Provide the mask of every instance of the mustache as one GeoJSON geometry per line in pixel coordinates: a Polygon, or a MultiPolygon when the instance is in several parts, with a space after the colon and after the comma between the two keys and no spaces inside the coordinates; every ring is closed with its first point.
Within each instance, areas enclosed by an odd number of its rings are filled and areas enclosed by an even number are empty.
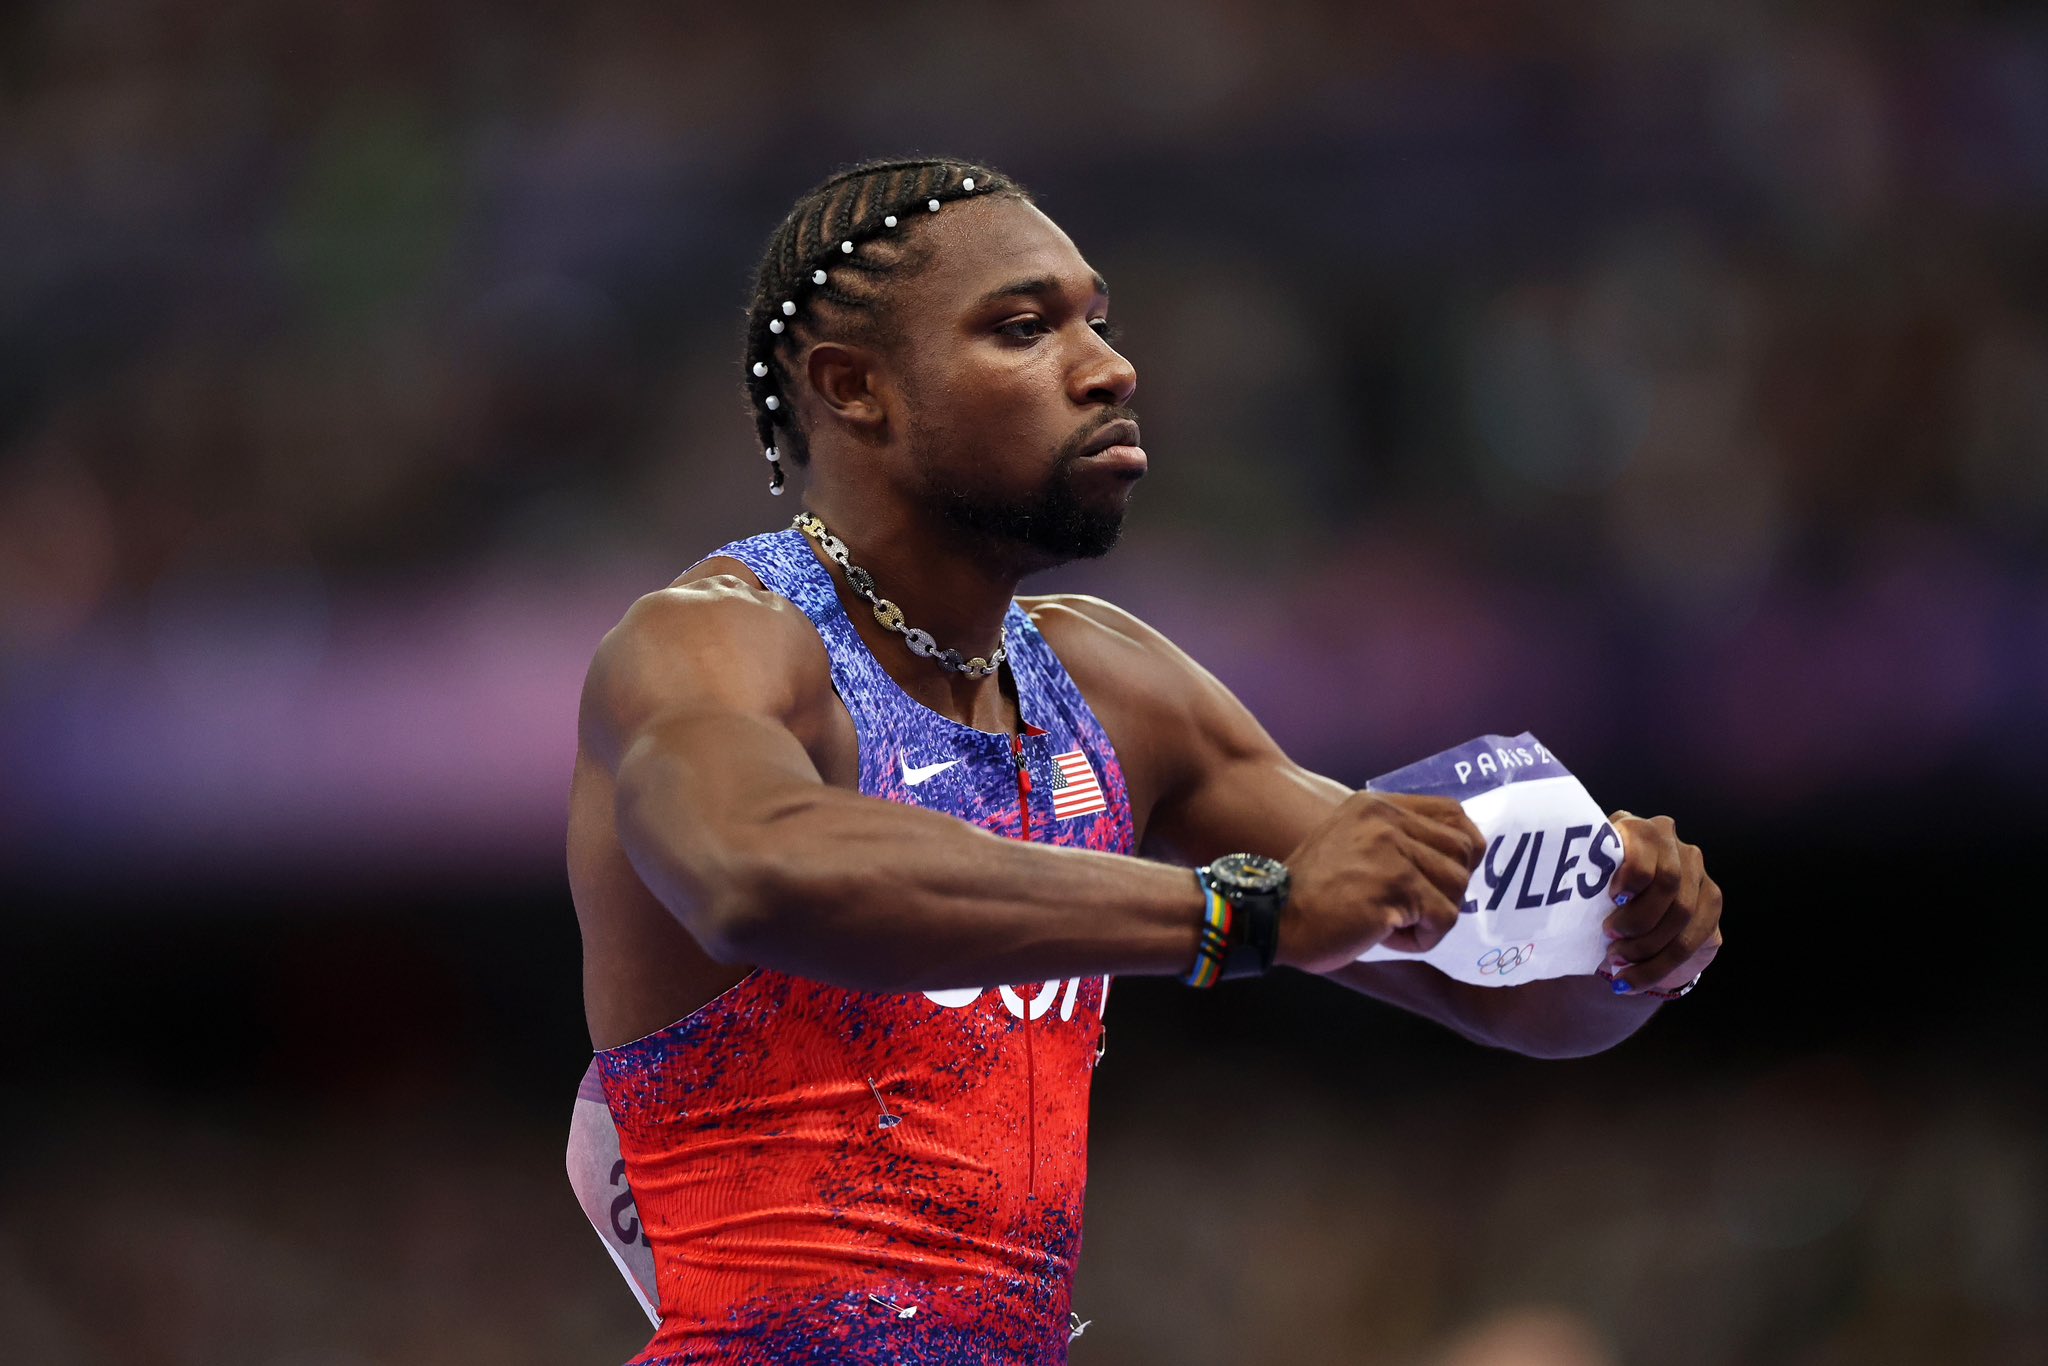
{"type": "Polygon", "coordinates": [[[1114,406],[1104,410],[1099,419],[1071,436],[1062,444],[1056,459],[1056,466],[1064,466],[1080,458],[1080,451],[1107,426],[1118,421],[1141,422],[1135,410],[1126,406],[1114,406]]]}

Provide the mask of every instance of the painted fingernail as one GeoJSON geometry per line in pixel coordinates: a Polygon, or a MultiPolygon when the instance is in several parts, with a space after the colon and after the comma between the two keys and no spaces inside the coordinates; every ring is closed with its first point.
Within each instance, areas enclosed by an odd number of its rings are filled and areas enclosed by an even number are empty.
{"type": "Polygon", "coordinates": [[[1625,906],[1631,900],[1632,894],[1627,892],[1621,892],[1616,895],[1614,899],[1614,905],[1617,907],[1625,906]]]}
{"type": "Polygon", "coordinates": [[[1633,990],[1628,982],[1618,977],[1613,980],[1612,987],[1614,994],[1628,994],[1633,990]]]}

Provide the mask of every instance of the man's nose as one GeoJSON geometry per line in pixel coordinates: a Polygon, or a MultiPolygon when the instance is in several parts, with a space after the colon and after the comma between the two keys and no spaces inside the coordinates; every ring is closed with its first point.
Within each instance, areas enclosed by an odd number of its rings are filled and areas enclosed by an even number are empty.
{"type": "Polygon", "coordinates": [[[1086,406],[1106,402],[1114,405],[1126,405],[1135,391],[1137,380],[1136,367],[1091,329],[1090,335],[1095,338],[1091,353],[1074,372],[1071,387],[1076,401],[1086,406]]]}

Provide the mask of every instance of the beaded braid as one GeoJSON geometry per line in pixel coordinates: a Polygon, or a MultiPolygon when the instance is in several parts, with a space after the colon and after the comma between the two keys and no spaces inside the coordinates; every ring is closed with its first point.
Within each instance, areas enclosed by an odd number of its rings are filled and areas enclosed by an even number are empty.
{"type": "Polygon", "coordinates": [[[785,484],[782,455],[804,466],[810,455],[790,398],[790,366],[800,349],[797,331],[829,332],[871,345],[887,336],[883,285],[893,276],[919,269],[928,257],[905,232],[921,217],[936,213],[945,203],[972,196],[1001,195],[1032,201],[1029,191],[1001,173],[974,163],[943,159],[868,161],[835,174],[801,197],[771,237],[757,271],[745,342],[745,385],[758,436],[771,469],[770,493],[781,495],[785,484]]]}

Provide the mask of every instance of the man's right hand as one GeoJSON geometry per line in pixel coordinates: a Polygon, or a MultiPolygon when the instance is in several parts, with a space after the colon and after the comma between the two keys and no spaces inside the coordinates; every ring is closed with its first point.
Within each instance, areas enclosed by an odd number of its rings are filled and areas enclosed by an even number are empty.
{"type": "Polygon", "coordinates": [[[1291,891],[1282,913],[1276,962],[1322,974],[1343,966],[1376,945],[1417,954],[1431,949],[1456,923],[1466,888],[1484,853],[1484,838],[1456,801],[1446,798],[1362,792],[1349,797],[1287,857],[1291,891]]]}

